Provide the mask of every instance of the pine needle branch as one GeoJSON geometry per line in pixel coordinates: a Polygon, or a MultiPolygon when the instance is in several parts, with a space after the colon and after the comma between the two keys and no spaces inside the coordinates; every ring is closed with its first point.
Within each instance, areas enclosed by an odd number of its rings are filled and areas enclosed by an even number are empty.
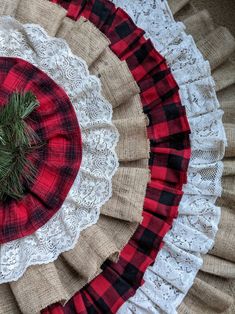
{"type": "Polygon", "coordinates": [[[27,158],[28,153],[29,153],[37,147],[36,145],[39,140],[35,132],[25,121],[29,116],[39,105],[39,104],[36,98],[31,92],[22,93],[14,92],[10,98],[8,104],[0,108],[0,200],[3,201],[10,197],[16,199],[23,198],[24,192],[23,181],[31,182],[35,176],[36,172],[31,162],[27,158]]]}

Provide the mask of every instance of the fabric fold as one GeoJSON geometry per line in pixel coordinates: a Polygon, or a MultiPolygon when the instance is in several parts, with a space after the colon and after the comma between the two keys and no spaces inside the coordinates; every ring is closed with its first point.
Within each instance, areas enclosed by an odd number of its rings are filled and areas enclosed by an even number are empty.
{"type": "MultiPolygon", "coordinates": [[[[125,102],[119,106],[115,108],[114,112],[113,113],[113,118],[114,120],[118,119],[122,119],[138,117],[143,114],[143,111],[140,96],[141,95],[137,94],[132,97],[131,97],[125,102]]],[[[145,117],[147,121],[147,126],[149,123],[149,122],[146,116],[145,117]]]]}
{"type": "Polygon", "coordinates": [[[184,6],[188,4],[190,0],[181,0],[177,1],[173,0],[169,0],[169,4],[171,8],[173,14],[174,14],[180,11],[184,6]]]}
{"type": "Polygon", "coordinates": [[[209,254],[208,254],[204,256],[203,260],[202,271],[213,275],[214,274],[215,274],[220,277],[231,279],[235,279],[235,264],[229,261],[223,259],[209,254]]]}
{"type": "Polygon", "coordinates": [[[1,285],[0,294],[0,313],[2,314],[6,313],[17,314],[21,314],[18,304],[10,287],[8,284],[3,284],[1,285]]]}
{"type": "MultiPolygon", "coordinates": [[[[66,15],[66,10],[61,10],[58,6],[54,6],[50,3],[43,3],[39,1],[31,0],[33,1],[24,0],[20,0],[15,14],[16,19],[20,20],[22,24],[23,23],[30,23],[39,24],[47,31],[50,36],[55,36],[60,26],[62,21],[66,15]],[[52,22],[51,16],[53,16],[53,20],[52,22]]],[[[1,15],[7,15],[8,13],[3,11],[1,15]]],[[[10,0],[11,3],[16,1],[10,0]]]]}
{"type": "Polygon", "coordinates": [[[106,98],[112,103],[114,108],[125,102],[130,98],[138,93],[139,89],[135,81],[133,83],[133,79],[129,74],[129,69],[124,61],[117,66],[111,66],[102,71],[97,72],[93,70],[91,70],[93,74],[97,75],[100,78],[103,89],[103,93],[106,98]],[[118,73],[120,71],[124,74],[121,81],[118,73]]]}
{"type": "MultiPolygon", "coordinates": [[[[219,289],[208,284],[206,281],[206,275],[202,276],[202,279],[197,278],[194,285],[192,289],[192,294],[195,294],[195,296],[200,298],[203,302],[211,304],[214,310],[218,308],[222,311],[226,311],[228,309],[228,305],[233,303],[232,297],[230,297],[225,293],[224,293],[219,289]],[[207,291],[207,294],[205,294],[205,291],[207,291]],[[205,277],[204,281],[203,277],[205,277]]],[[[216,284],[216,279],[215,282],[216,284]]]]}
{"type": "Polygon", "coordinates": [[[139,118],[113,120],[114,123],[118,130],[120,135],[120,139],[117,148],[117,153],[120,161],[136,160],[140,159],[144,159],[149,157],[149,143],[146,139],[146,120],[143,116],[139,118]]]}
{"type": "Polygon", "coordinates": [[[16,11],[19,5],[19,2],[22,0],[2,0],[0,10],[0,14],[1,16],[5,15],[8,16],[12,16],[14,17],[16,13],[16,11]]]}
{"type": "MultiPolygon", "coordinates": [[[[228,88],[234,84],[235,84],[235,65],[233,62],[229,61],[227,61],[219,67],[215,69],[215,70],[213,73],[213,77],[215,81],[216,85],[216,91],[218,92],[221,90],[228,88]]],[[[227,114],[227,110],[225,110],[225,115],[227,114]]],[[[221,103],[222,109],[223,107],[223,103],[221,103]]]]}
{"type": "Polygon", "coordinates": [[[67,42],[74,54],[79,56],[87,62],[89,68],[92,63],[96,61],[103,52],[109,45],[109,40],[101,33],[90,23],[85,19],[81,19],[77,22],[70,23],[72,22],[66,18],[65,18],[61,24],[61,26],[56,36],[62,38],[67,42]]]}
{"type": "Polygon", "coordinates": [[[198,47],[204,56],[206,60],[208,60],[212,69],[213,70],[224,62],[232,53],[235,49],[235,42],[234,38],[228,30],[227,28],[221,26],[216,29],[207,35],[205,38],[198,41],[197,44],[198,47]]]}
{"type": "Polygon", "coordinates": [[[204,9],[204,10],[198,12],[193,15],[190,16],[184,20],[184,25],[185,23],[187,33],[193,37],[195,41],[198,41],[202,39],[207,35],[214,30],[214,25],[213,20],[210,15],[208,11],[204,9]]]}
{"type": "Polygon", "coordinates": [[[42,272],[38,269],[29,268],[29,269],[20,281],[14,282],[9,285],[13,294],[20,309],[20,313],[36,313],[35,304],[38,304],[37,312],[47,304],[47,302],[54,302],[54,296],[56,295],[57,302],[60,302],[64,304],[65,301],[68,296],[67,292],[61,284],[60,279],[58,275],[58,271],[53,263],[51,263],[44,266],[44,272],[42,272]],[[25,301],[29,295],[32,302],[25,302],[25,301]],[[48,301],[45,303],[45,299],[48,301]]]}
{"type": "Polygon", "coordinates": [[[118,219],[126,221],[134,222],[141,222],[142,218],[142,214],[143,202],[146,191],[145,189],[147,184],[149,180],[149,171],[146,169],[136,168],[120,167],[116,175],[113,179],[113,197],[102,207],[101,212],[104,215],[118,219]],[[133,189],[128,188],[132,185],[133,189]]]}

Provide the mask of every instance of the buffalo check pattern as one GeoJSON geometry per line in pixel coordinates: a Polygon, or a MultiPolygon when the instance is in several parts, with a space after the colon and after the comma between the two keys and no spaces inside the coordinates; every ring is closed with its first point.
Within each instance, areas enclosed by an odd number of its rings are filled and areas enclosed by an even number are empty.
{"type": "Polygon", "coordinates": [[[182,197],[182,186],[186,181],[187,171],[190,155],[189,126],[184,108],[181,103],[178,91],[178,87],[163,57],[156,51],[151,42],[143,37],[144,31],[138,28],[122,9],[116,8],[109,0],[73,0],[69,1],[61,0],[52,0],[50,1],[61,5],[66,9],[69,17],[75,20],[82,16],[88,19],[111,40],[110,48],[120,59],[126,61],[141,91],[140,95],[144,112],[148,117],[149,123],[147,130],[151,145],[151,153],[149,161],[149,166],[151,173],[151,181],[147,187],[143,211],[143,221],[139,226],[129,242],[122,251],[117,263],[107,260],[102,266],[103,272],[89,283],[70,300],[64,307],[59,304],[52,305],[42,311],[43,314],[56,314],[115,313],[125,301],[134,295],[139,286],[143,284],[143,276],[148,266],[152,264],[163,244],[163,238],[172,226],[173,220],[177,215],[179,203],[182,197]]]}
{"type": "Polygon", "coordinates": [[[19,200],[9,199],[0,203],[0,243],[8,242],[31,234],[41,227],[58,211],[66,197],[77,175],[81,163],[82,153],[81,133],[75,112],[69,99],[63,90],[50,78],[43,72],[31,64],[18,58],[12,58],[0,57],[0,105],[5,105],[8,101],[9,96],[16,91],[31,91],[37,98],[40,105],[29,117],[27,122],[35,131],[40,139],[39,148],[31,154],[27,156],[37,169],[37,173],[32,183],[24,182],[25,194],[23,198],[19,200]]]}

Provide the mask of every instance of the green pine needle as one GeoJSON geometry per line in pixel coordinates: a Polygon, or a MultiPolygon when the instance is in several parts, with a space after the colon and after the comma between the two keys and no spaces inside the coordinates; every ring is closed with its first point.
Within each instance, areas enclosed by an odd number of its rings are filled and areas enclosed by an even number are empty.
{"type": "Polygon", "coordinates": [[[36,148],[36,144],[40,141],[32,128],[27,124],[25,120],[39,105],[39,104],[36,98],[31,92],[22,93],[14,92],[10,98],[8,104],[0,108],[0,200],[3,201],[8,197],[18,199],[23,197],[24,193],[23,181],[31,182],[36,175],[36,171],[33,166],[32,163],[27,160],[27,154],[36,148]]]}

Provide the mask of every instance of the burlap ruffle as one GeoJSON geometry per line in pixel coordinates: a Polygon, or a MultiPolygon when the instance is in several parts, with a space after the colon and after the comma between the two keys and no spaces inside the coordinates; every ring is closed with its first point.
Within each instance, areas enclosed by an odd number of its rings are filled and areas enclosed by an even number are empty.
{"type": "Polygon", "coordinates": [[[119,60],[108,47],[109,43],[108,39],[89,22],[84,19],[74,22],[65,18],[66,12],[61,8],[44,0],[23,0],[19,1],[13,0],[1,1],[0,15],[12,15],[21,22],[39,24],[48,31],[51,36],[59,36],[66,40],[74,53],[83,58],[89,66],[89,71],[100,78],[104,96],[113,104],[113,121],[120,133],[120,140],[117,147],[117,151],[120,162],[120,167],[113,179],[113,197],[101,208],[101,215],[97,224],[83,231],[76,246],[73,250],[62,254],[56,262],[44,265],[30,267],[19,281],[0,286],[0,313],[4,314],[25,313],[36,313],[47,306],[58,301],[64,303],[77,291],[100,272],[102,263],[108,258],[116,260],[120,251],[132,236],[142,218],[142,212],[147,183],[149,179],[148,161],[149,155],[149,143],[147,139],[146,128],[147,121],[142,111],[138,87],[131,74],[126,63],[119,60]],[[30,297],[30,302],[25,301],[30,297]]]}
{"type": "Polygon", "coordinates": [[[234,227],[235,221],[235,208],[234,204],[235,196],[235,158],[235,104],[231,96],[235,94],[235,81],[234,77],[235,65],[229,58],[235,49],[235,40],[228,30],[224,27],[215,27],[211,17],[206,10],[199,12],[193,7],[189,1],[170,0],[169,2],[176,16],[186,24],[186,31],[192,35],[196,41],[199,48],[205,57],[211,64],[213,71],[213,77],[216,83],[216,88],[222,109],[224,110],[224,116],[223,120],[226,132],[228,143],[224,160],[224,169],[222,181],[223,190],[221,198],[217,200],[217,205],[221,207],[221,219],[214,247],[203,259],[203,265],[196,278],[193,287],[189,290],[188,294],[178,309],[178,312],[183,314],[222,313],[231,314],[235,312],[235,231],[234,227]]]}

